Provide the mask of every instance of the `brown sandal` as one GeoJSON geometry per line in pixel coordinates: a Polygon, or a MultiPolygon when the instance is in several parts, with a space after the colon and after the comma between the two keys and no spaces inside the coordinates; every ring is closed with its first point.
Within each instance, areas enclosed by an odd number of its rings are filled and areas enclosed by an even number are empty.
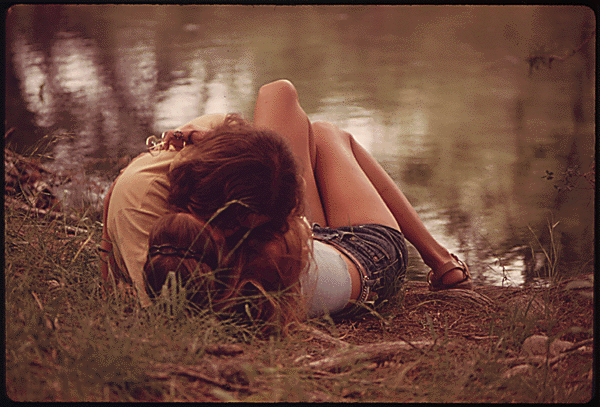
{"type": "Polygon", "coordinates": [[[459,259],[454,254],[450,254],[454,259],[446,263],[436,270],[431,270],[427,277],[427,281],[430,291],[436,291],[448,289],[472,289],[472,280],[467,265],[459,259]],[[442,282],[443,276],[454,269],[458,269],[462,271],[464,276],[463,280],[457,282],[452,284],[443,284],[442,282]]]}

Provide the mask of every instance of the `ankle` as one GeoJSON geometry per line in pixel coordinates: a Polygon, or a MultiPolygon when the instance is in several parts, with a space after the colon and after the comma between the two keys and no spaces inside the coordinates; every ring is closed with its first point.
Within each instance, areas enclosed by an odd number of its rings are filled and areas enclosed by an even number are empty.
{"type": "Polygon", "coordinates": [[[433,270],[436,270],[448,262],[454,260],[451,254],[447,249],[442,248],[441,250],[434,251],[427,255],[422,257],[425,264],[433,270]]]}

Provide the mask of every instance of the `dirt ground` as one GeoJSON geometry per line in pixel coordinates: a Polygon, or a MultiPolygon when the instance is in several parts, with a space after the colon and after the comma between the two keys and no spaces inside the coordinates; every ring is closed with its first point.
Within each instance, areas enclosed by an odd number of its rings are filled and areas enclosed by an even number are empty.
{"type": "MultiPolygon", "coordinates": [[[[336,402],[587,402],[592,398],[593,275],[584,275],[561,283],[551,288],[528,288],[476,287],[473,292],[459,290],[431,293],[423,282],[411,282],[402,300],[384,307],[378,315],[373,314],[357,319],[332,323],[313,321],[311,329],[274,350],[244,346],[222,347],[204,359],[196,372],[186,372],[196,380],[200,371],[221,379],[220,383],[209,383],[203,377],[203,390],[198,389],[200,399],[216,401],[231,400],[248,400],[336,402]],[[564,353],[547,353],[547,348],[526,352],[523,343],[529,338],[537,335],[561,341],[573,349],[563,349],[564,353]],[[254,375],[243,366],[252,366],[254,375]],[[217,393],[211,385],[221,386],[217,393]]],[[[178,369],[167,369],[171,375],[178,369]]]]}
{"type": "Polygon", "coordinates": [[[360,323],[354,322],[339,323],[337,327],[346,337],[346,341],[358,344],[405,338],[413,341],[425,338],[432,339],[430,325],[425,323],[428,314],[438,336],[465,343],[479,343],[480,339],[490,335],[489,330],[491,324],[502,326],[507,323],[507,316],[518,312],[523,319],[535,320],[538,326],[532,330],[530,334],[557,334],[564,332],[560,339],[576,342],[586,338],[586,333],[567,332],[571,326],[592,327],[593,317],[593,306],[592,287],[586,285],[581,288],[566,289],[570,281],[589,281],[593,283],[593,275],[587,275],[564,281],[554,288],[517,288],[490,286],[476,286],[472,294],[463,290],[451,290],[434,293],[429,291],[425,283],[417,282],[410,282],[400,308],[396,310],[393,304],[381,310],[381,314],[387,316],[383,327],[380,319],[370,316],[364,317],[360,323]],[[545,330],[544,323],[553,323],[552,333],[545,330]]]}

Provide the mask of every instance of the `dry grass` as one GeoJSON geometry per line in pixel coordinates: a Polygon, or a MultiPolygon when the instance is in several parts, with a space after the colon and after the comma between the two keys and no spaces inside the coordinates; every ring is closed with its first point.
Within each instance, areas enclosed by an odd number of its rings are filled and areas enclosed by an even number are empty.
{"type": "Polygon", "coordinates": [[[181,401],[402,402],[588,402],[592,396],[592,357],[589,344],[563,354],[556,362],[549,354],[536,359],[522,352],[523,340],[536,333],[576,343],[593,338],[593,301],[562,281],[550,287],[524,289],[479,287],[471,297],[455,292],[429,293],[421,283],[411,283],[399,298],[380,311],[351,321],[335,321],[325,318],[310,321],[288,337],[260,338],[257,326],[205,312],[187,316],[168,317],[158,304],[142,312],[132,297],[107,295],[100,281],[96,250],[101,228],[91,215],[80,214],[77,223],[66,229],[67,220],[33,216],[9,205],[5,211],[6,390],[10,399],[21,401],[181,401]],[[508,377],[515,364],[524,367],[521,373],[508,377]]]}

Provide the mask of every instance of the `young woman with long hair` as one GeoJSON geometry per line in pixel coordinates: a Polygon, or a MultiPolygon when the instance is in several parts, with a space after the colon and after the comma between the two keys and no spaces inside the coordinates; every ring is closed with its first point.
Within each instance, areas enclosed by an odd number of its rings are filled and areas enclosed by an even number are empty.
{"type": "MultiPolygon", "coordinates": [[[[376,161],[349,134],[328,123],[311,123],[299,104],[296,90],[290,82],[283,80],[263,86],[258,94],[253,126],[273,130],[276,137],[286,142],[298,163],[295,178],[303,180],[291,193],[296,205],[292,208],[276,208],[268,203],[268,198],[283,196],[281,186],[277,185],[279,170],[258,178],[269,179],[271,195],[251,193],[245,194],[212,193],[213,174],[219,174],[217,185],[246,185],[240,180],[247,176],[245,169],[237,170],[227,162],[254,149],[249,143],[232,155],[213,161],[201,157],[214,149],[211,131],[185,153],[184,163],[170,171],[171,190],[170,201],[180,211],[194,215],[181,217],[182,223],[171,220],[157,223],[151,234],[145,271],[151,293],[158,293],[169,272],[177,272],[175,264],[163,265],[164,258],[191,259],[196,271],[181,276],[196,302],[221,310],[234,309],[243,303],[248,311],[247,294],[258,295],[250,307],[261,320],[285,324],[304,317],[326,313],[341,315],[381,303],[396,291],[406,272],[407,254],[404,236],[416,247],[423,259],[432,269],[428,279],[431,289],[470,288],[471,279],[466,265],[440,245],[429,233],[404,195],[376,161]],[[182,245],[164,243],[175,239],[172,234],[188,228],[196,230],[197,236],[178,240],[182,245]],[[189,283],[199,276],[213,284],[189,283]],[[195,257],[204,252],[208,262],[189,256],[190,252],[195,257]],[[184,246],[190,239],[201,246],[184,246]],[[312,226],[309,234],[302,215],[312,226]],[[241,214],[231,211],[231,207],[242,210],[241,214]],[[209,263],[218,257],[217,266],[209,263]],[[288,296],[275,295],[282,291],[288,296]],[[221,165],[231,170],[221,170],[221,165]]],[[[174,139],[167,136],[167,145],[174,139]]]]}
{"type": "Polygon", "coordinates": [[[269,130],[256,128],[237,116],[228,115],[223,123],[204,133],[200,141],[182,150],[168,174],[170,185],[168,201],[173,212],[160,218],[150,232],[148,259],[144,267],[144,274],[150,299],[160,294],[170,272],[174,272],[192,303],[218,312],[238,311],[276,326],[301,318],[303,314],[303,305],[298,282],[307,262],[308,225],[302,219],[302,181],[296,161],[283,138],[269,130]]]}
{"type": "Polygon", "coordinates": [[[113,286],[132,285],[143,307],[152,304],[147,292],[143,268],[148,256],[148,240],[152,226],[163,216],[175,212],[185,211],[206,222],[215,212],[221,214],[212,220],[211,227],[226,236],[226,242],[237,241],[241,247],[235,253],[242,253],[248,263],[251,253],[260,250],[261,242],[271,240],[272,235],[288,227],[287,216],[301,211],[301,182],[294,157],[282,138],[270,131],[257,129],[236,115],[210,115],[198,118],[174,131],[166,132],[165,139],[174,146],[141,154],[126,167],[115,181],[105,199],[103,238],[100,249],[102,253],[102,277],[113,286]],[[246,230],[252,230],[252,239],[243,239],[246,230]]]}

